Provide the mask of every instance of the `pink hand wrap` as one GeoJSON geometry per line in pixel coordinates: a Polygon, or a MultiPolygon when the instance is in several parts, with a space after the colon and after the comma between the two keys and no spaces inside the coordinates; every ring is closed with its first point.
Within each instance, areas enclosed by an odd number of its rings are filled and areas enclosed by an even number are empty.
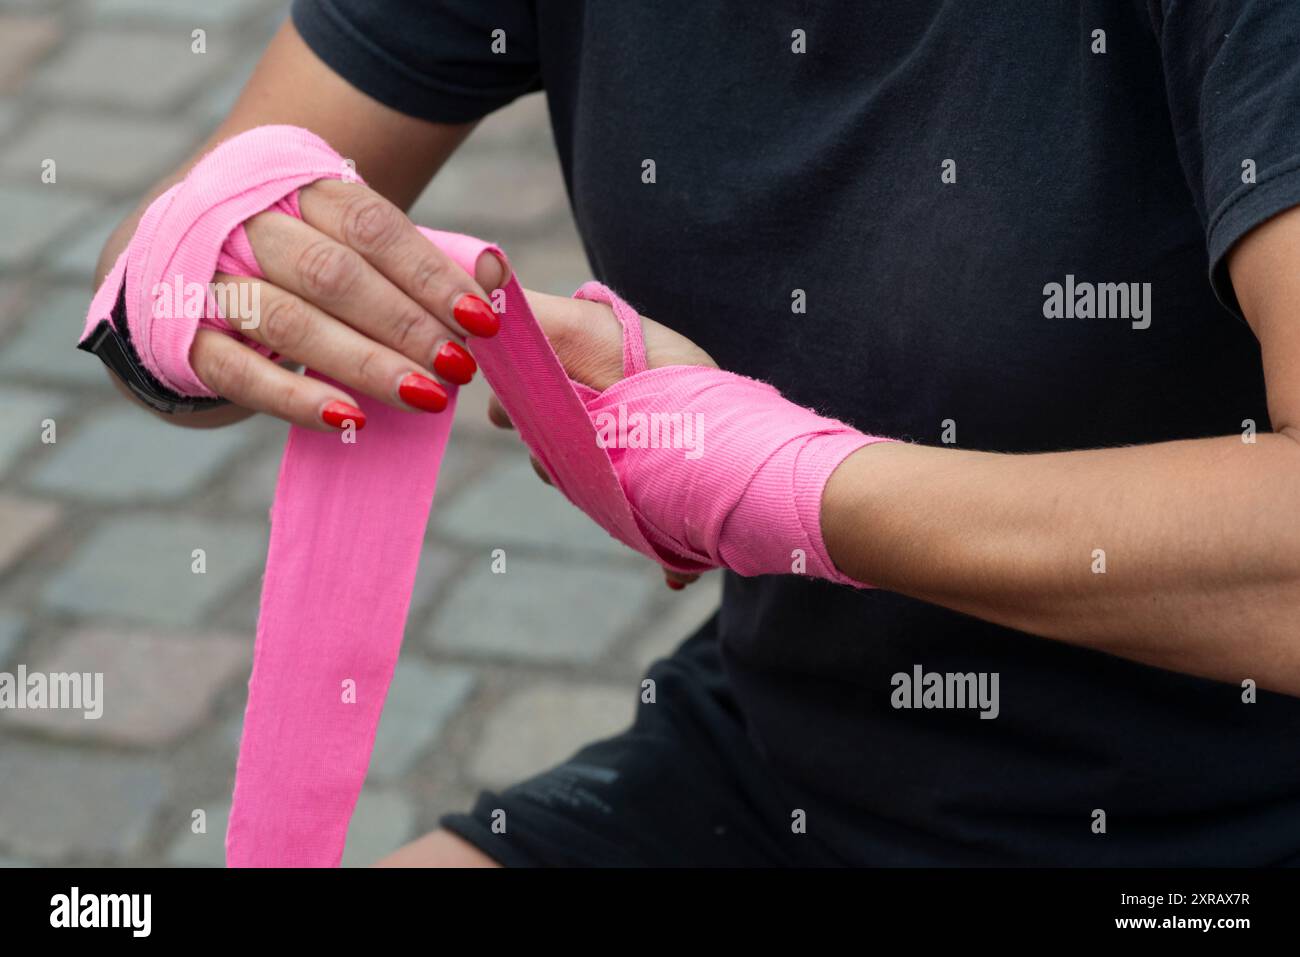
{"type": "MultiPolygon", "coordinates": [[[[230,866],[336,866],[366,770],[382,707],[398,656],[424,531],[453,415],[413,415],[358,396],[368,424],[352,445],[334,434],[291,428],[276,491],[256,644],[227,841],[230,866]]],[[[835,464],[873,439],[793,405],[763,383],[702,367],[670,367],[647,372],[638,316],[598,283],[587,284],[577,295],[610,303],[623,325],[626,378],[602,394],[569,380],[513,276],[502,289],[500,333],[492,339],[472,342],[475,357],[525,442],[564,494],[617,539],[673,569],[693,572],[724,563],[744,574],[789,572],[792,548],[806,549],[809,572],[841,581],[822,545],[819,518],[821,490],[835,464]],[[600,447],[592,420],[621,406],[631,412],[700,415],[702,455],[688,460],[683,449],[600,447]]],[[[262,275],[240,224],[270,206],[297,217],[296,189],[320,178],[344,178],[344,160],[307,130],[265,126],[229,140],[199,162],[184,181],[156,200],[90,306],[83,343],[111,317],[118,295],[124,295],[125,323],[140,361],[165,386],[185,396],[212,396],[188,363],[189,350],[203,317],[154,309],[153,290],[177,277],[206,284],[219,266],[232,274],[262,275]]],[[[494,247],[466,236],[421,230],[472,275],[478,256],[494,247]]]]}
{"type": "Polygon", "coordinates": [[[223,270],[256,264],[242,227],[244,221],[293,195],[298,188],[320,179],[343,179],[345,172],[344,160],[321,139],[308,131],[291,127],[262,127],[247,132],[216,147],[187,178],[158,197],[145,212],[132,239],[93,298],[83,339],[101,322],[109,319],[125,280],[127,325],[133,346],[143,365],[165,386],[182,395],[211,397],[215,394],[194,375],[188,356],[200,324],[227,332],[230,328],[209,310],[202,316],[184,314],[182,302],[156,299],[161,286],[175,288],[175,282],[208,284],[217,270],[220,257],[223,270]]]}
{"type": "Polygon", "coordinates": [[[671,366],[648,370],[638,314],[606,287],[591,281],[578,290],[576,297],[610,304],[624,329],[624,378],[601,393],[575,382],[645,535],[661,554],[683,557],[682,566],[727,567],[742,575],[791,574],[799,558],[805,574],[859,586],[837,570],[825,549],[820,524],[822,493],[833,470],[853,451],[883,439],[867,435],[788,401],[770,384],[708,367],[671,366]]]}

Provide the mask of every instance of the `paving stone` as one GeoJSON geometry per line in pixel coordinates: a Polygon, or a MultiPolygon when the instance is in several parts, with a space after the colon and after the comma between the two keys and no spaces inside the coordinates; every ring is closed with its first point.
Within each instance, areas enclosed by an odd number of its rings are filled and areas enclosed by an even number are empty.
{"type": "Polygon", "coordinates": [[[0,353],[0,372],[36,379],[44,383],[65,383],[70,385],[111,387],[106,370],[99,359],[75,348],[90,298],[87,286],[57,286],[29,296],[28,315],[0,353]]]}
{"type": "Polygon", "coordinates": [[[172,743],[193,731],[208,717],[219,694],[237,676],[247,677],[251,664],[251,642],[240,637],[214,636],[176,638],[130,632],[87,630],[76,633],[29,665],[29,669],[41,673],[79,673],[102,674],[102,716],[88,720],[83,710],[15,710],[4,713],[10,724],[58,736],[139,747],[156,747],[172,743]]]}
{"type": "Polygon", "coordinates": [[[229,114],[252,73],[256,63],[256,58],[250,58],[235,66],[229,76],[209,88],[201,97],[195,106],[187,108],[187,112],[208,128],[216,128],[229,114]]]}
{"type": "Polygon", "coordinates": [[[467,442],[455,442],[449,446],[440,468],[432,513],[437,514],[473,476],[479,473],[480,467],[486,459],[487,453],[467,442]]]}
{"type": "Polygon", "coordinates": [[[291,18],[288,4],[284,4],[282,0],[263,0],[264,4],[269,4],[267,11],[262,17],[254,22],[253,29],[266,38],[267,43],[287,23],[291,22],[291,18]]]}
{"type": "Polygon", "coordinates": [[[58,41],[62,34],[58,21],[52,17],[31,17],[0,14],[0,92],[17,90],[26,78],[30,70],[58,41]]]}
{"type": "Polygon", "coordinates": [[[487,416],[487,405],[492,392],[482,375],[476,375],[472,382],[459,388],[453,428],[453,444],[461,436],[471,436],[476,440],[481,439],[499,446],[520,450],[522,446],[516,436],[508,430],[502,430],[491,424],[487,416]]]}
{"type": "Polygon", "coordinates": [[[232,803],[227,796],[198,806],[190,810],[184,830],[167,851],[166,858],[172,866],[223,868],[225,864],[225,837],[232,803]],[[204,810],[204,833],[193,833],[192,810],[204,810]]]}
{"type": "Polygon", "coordinates": [[[461,572],[463,561],[458,552],[435,543],[426,545],[422,549],[419,567],[412,592],[412,617],[422,612],[439,592],[446,581],[461,572]]]}
{"type": "Polygon", "coordinates": [[[230,765],[233,770],[242,737],[243,720],[247,697],[241,702],[236,712],[222,719],[218,725],[217,736],[219,747],[230,756],[230,765]]]}
{"type": "MultiPolygon", "coordinates": [[[[0,185],[0,209],[4,209],[4,228],[0,230],[0,267],[15,270],[31,264],[42,250],[63,233],[92,214],[99,203],[86,195],[65,187],[39,184],[39,160],[37,166],[22,170],[27,184],[21,187],[0,185]]],[[[11,150],[5,148],[0,154],[0,163],[11,150]]]]}
{"type": "Polygon", "coordinates": [[[250,444],[255,441],[261,449],[231,470],[225,482],[228,497],[233,507],[266,514],[272,504],[289,427],[287,423],[269,416],[257,416],[238,426],[250,436],[250,444]]]}
{"type": "Polygon", "coordinates": [[[546,550],[563,549],[579,554],[633,560],[636,554],[615,540],[563,497],[561,493],[541,482],[534,472],[525,455],[492,470],[461,491],[447,506],[436,513],[431,524],[433,536],[482,545],[485,562],[492,549],[522,546],[546,550]]]}
{"type": "Polygon", "coordinates": [[[653,662],[670,654],[716,612],[721,603],[723,576],[719,571],[705,575],[682,591],[669,596],[665,613],[649,618],[644,632],[637,642],[633,656],[641,673],[653,662]]]}
{"type": "Polygon", "coordinates": [[[35,291],[33,282],[26,277],[6,276],[0,275],[0,340],[8,336],[11,331],[18,326],[17,320],[24,314],[35,291]]]}
{"type": "Polygon", "coordinates": [[[402,658],[397,667],[380,722],[370,766],[368,779],[379,782],[399,777],[408,771],[420,753],[437,741],[444,725],[464,704],[475,684],[475,675],[470,669],[449,665],[431,665],[417,659],[402,658]]]}
{"type": "Polygon", "coordinates": [[[478,230],[477,234],[505,231],[507,235],[547,226],[567,213],[566,191],[558,162],[554,157],[515,153],[457,153],[452,157],[411,209],[410,216],[416,223],[448,230],[478,230]]]}
{"type": "Polygon", "coordinates": [[[249,642],[255,637],[260,606],[260,581],[248,583],[223,600],[206,626],[215,630],[246,636],[249,642]]]}
{"type": "Polygon", "coordinates": [[[166,21],[199,27],[212,23],[230,23],[267,9],[267,0],[94,0],[91,11],[95,18],[102,21],[139,20],[155,23],[166,21]]]}
{"type": "Polygon", "coordinates": [[[637,687],[578,685],[544,682],[513,695],[499,706],[488,721],[471,761],[471,774],[487,786],[498,788],[515,783],[567,759],[580,747],[623,730],[630,724],[637,699],[637,687]]]}
{"type": "Polygon", "coordinates": [[[507,150],[518,153],[530,153],[540,159],[555,158],[555,149],[546,97],[541,93],[527,95],[488,116],[474,129],[467,152],[476,155],[485,150],[507,150]]]}
{"type": "Polygon", "coordinates": [[[273,501],[280,468],[283,457],[283,448],[281,442],[271,450],[244,464],[232,472],[229,482],[232,492],[232,499],[240,505],[260,510],[269,508],[273,501]]]}
{"type": "Polygon", "coordinates": [[[506,554],[506,574],[493,574],[487,552],[438,609],[425,634],[430,646],[473,656],[505,657],[515,660],[589,662],[604,653],[624,630],[643,616],[654,582],[647,570],[615,568],[512,556],[506,554]]]}
{"type": "Polygon", "coordinates": [[[56,572],[43,592],[44,603],[55,609],[96,618],[104,614],[175,627],[203,624],[235,584],[253,578],[265,560],[267,533],[266,528],[227,521],[154,516],[122,516],[103,523],[66,565],[56,572]],[[206,551],[206,573],[193,574],[191,553],[197,547],[206,551]]]}
{"type": "Polygon", "coordinates": [[[349,829],[342,862],[343,867],[368,867],[415,838],[416,810],[410,800],[396,792],[364,788],[358,801],[349,829]]]}
{"type": "MultiPolygon", "coordinates": [[[[26,190],[41,195],[75,190],[102,189],[118,191],[142,189],[176,166],[197,143],[194,133],[176,120],[129,118],[61,110],[45,113],[11,139],[0,153],[0,174],[26,190]],[[41,182],[42,164],[47,159],[55,160],[57,181],[51,185],[41,182]]],[[[157,84],[157,88],[166,88],[169,84],[157,84]]]]}
{"type": "Polygon", "coordinates": [[[113,206],[95,216],[85,227],[52,248],[49,252],[49,267],[68,281],[77,281],[78,291],[85,301],[80,311],[84,315],[89,299],[89,291],[93,285],[94,273],[102,250],[110,235],[133,210],[135,205],[133,201],[113,206]]]}
{"type": "MultiPolygon", "coordinates": [[[[33,81],[33,88],[43,97],[81,104],[162,112],[191,98],[197,89],[234,54],[227,43],[209,35],[206,53],[193,53],[190,24],[179,24],[165,30],[148,30],[136,25],[128,29],[98,29],[80,34],[44,63],[33,81]]],[[[149,153],[154,147],[152,140],[136,141],[150,144],[149,153]]]]}
{"type": "Polygon", "coordinates": [[[53,503],[21,498],[12,495],[0,494],[0,529],[4,530],[0,538],[0,576],[13,567],[28,549],[46,535],[57,525],[60,514],[60,508],[53,503]]]}
{"type": "Polygon", "coordinates": [[[0,416],[0,475],[29,455],[48,452],[57,446],[42,444],[43,421],[53,419],[56,424],[56,438],[58,417],[67,404],[65,398],[54,393],[0,386],[0,407],[5,410],[4,416],[0,416]]]}
{"type": "Polygon", "coordinates": [[[109,855],[128,856],[139,851],[154,813],[163,805],[165,790],[162,764],[157,759],[43,747],[11,742],[0,749],[0,842],[9,852],[36,860],[51,861],[109,855]]]}
{"type": "Polygon", "coordinates": [[[0,137],[8,137],[18,120],[20,113],[18,101],[11,97],[0,96],[0,137]]]}
{"type": "Polygon", "coordinates": [[[439,474],[433,514],[440,512],[463,488],[476,481],[478,477],[520,455],[521,448],[512,448],[507,444],[493,440],[483,442],[475,434],[465,432],[458,424],[453,431],[453,438],[448,447],[439,474]]]}
{"type": "Polygon", "coordinates": [[[123,402],[114,402],[115,410],[96,415],[80,423],[78,429],[47,448],[49,454],[31,477],[30,484],[40,489],[102,502],[142,500],[150,503],[185,497],[205,487],[230,456],[246,444],[247,435],[240,425],[216,430],[181,428],[167,424],[123,402]]]}
{"type": "Polygon", "coordinates": [[[43,13],[56,12],[61,5],[66,6],[70,0],[0,0],[0,10],[18,13],[31,13],[38,12],[43,13]]]}
{"type": "Polygon", "coordinates": [[[0,668],[3,668],[21,639],[26,628],[26,622],[19,614],[8,612],[0,612],[0,668]]]}

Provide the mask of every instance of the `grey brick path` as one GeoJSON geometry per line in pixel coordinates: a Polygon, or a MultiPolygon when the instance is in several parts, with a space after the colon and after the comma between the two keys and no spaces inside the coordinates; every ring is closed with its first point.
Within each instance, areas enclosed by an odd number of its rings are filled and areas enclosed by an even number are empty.
{"type": "MultiPolygon", "coordinates": [[[[273,489],[285,427],[264,420],[213,433],[166,428],[120,402],[93,359],[72,349],[88,301],[90,274],[105,237],[153,178],[194,147],[228,107],[288,4],[277,0],[0,0],[0,405],[0,668],[103,672],[105,715],[95,722],[67,712],[35,711],[0,713],[0,865],[62,863],[220,865],[273,489]],[[190,53],[194,29],[206,30],[207,53],[190,53]],[[56,160],[56,182],[41,182],[45,159],[56,160]],[[194,571],[194,549],[203,549],[205,570],[194,571]],[[49,419],[57,440],[43,441],[49,419]]],[[[479,788],[503,786],[628,723],[646,664],[666,652],[717,606],[717,579],[674,594],[647,563],[621,549],[534,477],[516,440],[485,425],[486,390],[479,384],[464,390],[428,536],[405,645],[344,863],[365,865],[470,802],[479,788]],[[506,574],[491,571],[497,549],[505,554],[506,574]]],[[[501,243],[531,287],[567,295],[589,274],[568,211],[541,98],[534,95],[485,122],[413,209],[417,222],[484,234],[501,243]]]]}

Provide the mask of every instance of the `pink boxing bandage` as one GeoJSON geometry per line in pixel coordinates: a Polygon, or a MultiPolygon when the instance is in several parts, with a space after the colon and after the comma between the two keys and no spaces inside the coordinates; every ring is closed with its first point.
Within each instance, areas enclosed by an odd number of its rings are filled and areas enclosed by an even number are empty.
{"type": "Polygon", "coordinates": [[[205,319],[216,329],[229,329],[224,323],[210,323],[216,318],[205,295],[201,313],[193,310],[194,297],[175,292],[207,287],[224,255],[222,266],[256,265],[241,226],[247,219],[276,205],[303,186],[320,179],[341,179],[351,175],[342,158],[314,133],[296,127],[272,126],[250,130],[218,146],[195,165],[185,180],[163,193],[145,211],[131,240],[93,298],[81,340],[83,345],[107,325],[117,325],[116,333],[128,339],[141,366],[164,390],[183,396],[210,399],[215,395],[194,373],[188,357],[196,332],[205,319]]]}
{"type": "MultiPolygon", "coordinates": [[[[350,819],[365,776],[382,707],[397,662],[425,527],[453,416],[411,414],[359,396],[368,426],[349,445],[334,434],[291,427],[276,489],[257,635],[227,839],[230,866],[337,866],[350,819]]],[[[806,550],[809,573],[845,582],[824,551],[818,518],[824,482],[841,459],[874,439],[791,404],[765,384],[701,366],[647,370],[638,316],[606,288],[588,283],[577,295],[609,303],[623,324],[626,379],[600,394],[569,379],[513,275],[495,296],[502,323],[496,337],[472,342],[474,356],[526,444],[564,494],[618,540],[674,569],[691,573],[724,564],[746,574],[789,572],[794,549],[806,550]],[[682,413],[703,424],[699,457],[617,441],[602,441],[601,422],[620,408],[649,416],[682,413]]],[[[236,275],[262,275],[241,228],[244,220],[271,207],[299,217],[295,191],[318,178],[348,178],[348,166],[323,140],[295,127],[264,127],[238,135],[203,158],[183,181],[155,201],[91,304],[81,346],[97,353],[147,401],[173,412],[216,400],[190,368],[189,349],[206,315],[158,309],[157,290],[177,279],[206,284],[218,268],[236,275]]],[[[471,275],[481,254],[501,251],[469,236],[420,230],[471,275]]]]}
{"type": "Polygon", "coordinates": [[[607,288],[592,281],[579,290],[576,297],[609,304],[624,329],[624,378],[600,393],[575,383],[645,535],[661,555],[675,555],[705,567],[723,566],[747,576],[801,572],[841,583],[861,586],[836,569],[824,545],[820,523],[822,492],[832,472],[851,452],[882,440],[790,402],[769,384],[705,366],[671,366],[648,370],[638,313],[607,288]]]}

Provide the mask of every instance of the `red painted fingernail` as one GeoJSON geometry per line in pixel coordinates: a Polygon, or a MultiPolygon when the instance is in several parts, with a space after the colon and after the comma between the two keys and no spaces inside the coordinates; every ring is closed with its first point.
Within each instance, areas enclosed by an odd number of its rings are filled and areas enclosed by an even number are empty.
{"type": "Polygon", "coordinates": [[[456,302],[453,308],[453,314],[458,323],[466,330],[473,335],[486,338],[494,336],[498,332],[500,325],[499,318],[490,305],[479,297],[471,294],[463,294],[456,302]]]}
{"type": "Polygon", "coordinates": [[[477,369],[476,362],[467,350],[458,344],[448,341],[438,349],[433,362],[433,369],[447,381],[460,385],[469,383],[477,369]]]}
{"type": "Polygon", "coordinates": [[[681,590],[685,588],[685,583],[672,579],[665,579],[667,587],[673,590],[681,590]]]}
{"type": "Polygon", "coordinates": [[[340,401],[331,401],[322,409],[321,418],[325,423],[335,428],[344,429],[351,422],[357,431],[363,429],[366,423],[366,416],[359,408],[340,401]]]}
{"type": "Polygon", "coordinates": [[[417,373],[410,373],[400,382],[398,391],[400,398],[409,405],[428,412],[442,412],[448,405],[448,393],[440,384],[433,380],[417,373]]]}

